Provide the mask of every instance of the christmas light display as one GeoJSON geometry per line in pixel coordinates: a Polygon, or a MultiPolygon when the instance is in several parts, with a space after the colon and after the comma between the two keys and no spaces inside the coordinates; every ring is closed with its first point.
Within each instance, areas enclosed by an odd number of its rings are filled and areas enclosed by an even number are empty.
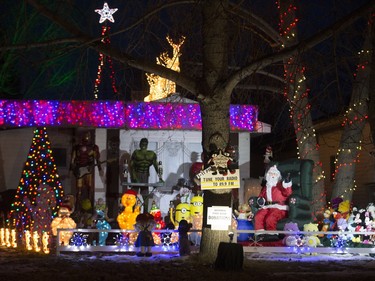
{"type": "MultiPolygon", "coordinates": [[[[293,124],[296,136],[297,146],[297,154],[298,158],[307,159],[313,159],[315,163],[313,174],[315,180],[314,189],[322,191],[319,197],[316,196],[315,200],[312,202],[312,206],[316,205],[317,212],[319,207],[323,212],[323,207],[325,203],[326,194],[324,190],[324,175],[322,171],[322,163],[318,161],[319,157],[319,145],[317,144],[315,132],[312,122],[311,111],[311,105],[309,102],[309,90],[306,85],[305,68],[302,64],[300,56],[294,55],[284,61],[284,72],[285,88],[283,94],[289,105],[290,119],[293,124]]],[[[283,39],[283,43],[282,48],[289,47],[298,43],[297,34],[297,24],[299,20],[296,15],[297,7],[294,3],[287,5],[281,1],[276,1],[277,6],[280,11],[280,34],[283,39]]]]}
{"type": "Polygon", "coordinates": [[[49,247],[49,234],[46,232],[44,232],[42,236],[42,247],[43,251],[45,254],[49,254],[50,252],[48,245],[49,247]]]}
{"type": "MultiPolygon", "coordinates": [[[[140,102],[126,103],[118,101],[71,101],[7,100],[0,100],[0,126],[15,127],[56,126],[82,126],[102,128],[154,129],[167,130],[181,129],[182,130],[202,130],[200,108],[198,104],[172,103],[148,103],[140,102]]],[[[258,107],[250,105],[230,105],[230,125],[231,131],[246,131],[253,132],[260,129],[258,119],[258,107]]]]}
{"type": "MultiPolygon", "coordinates": [[[[152,73],[150,74],[146,74],[148,82],[150,86],[150,94],[143,99],[147,102],[153,101],[168,97],[170,95],[176,92],[176,84],[172,81],[152,73]]],[[[179,62],[179,58],[181,55],[180,51],[181,47],[185,40],[184,36],[176,43],[173,42],[171,38],[168,35],[166,38],[168,42],[173,49],[173,56],[170,58],[167,52],[162,53],[156,60],[157,64],[158,64],[175,71],[180,72],[179,62]]]]}
{"type": "Polygon", "coordinates": [[[34,134],[27,158],[25,162],[18,188],[17,189],[14,203],[11,205],[10,220],[10,225],[20,232],[26,230],[35,231],[39,231],[41,236],[43,231],[49,230],[49,225],[53,217],[57,215],[58,206],[62,200],[63,192],[63,188],[58,173],[46,128],[38,128],[34,130],[34,134]]]}
{"type": "Polygon", "coordinates": [[[37,231],[34,231],[32,237],[33,245],[33,249],[34,247],[35,252],[40,252],[41,250],[39,242],[39,239],[40,237],[37,231]]]}
{"type": "Polygon", "coordinates": [[[119,9],[116,8],[110,9],[107,3],[105,2],[102,9],[97,9],[94,11],[100,14],[99,24],[100,23],[102,23],[106,21],[107,20],[111,21],[109,22],[114,22],[113,14],[119,9]]]}
{"type": "Polygon", "coordinates": [[[80,247],[84,247],[88,246],[88,240],[87,242],[88,234],[76,233],[74,233],[70,239],[69,245],[74,246],[80,247]]]}
{"type": "Polygon", "coordinates": [[[1,246],[5,246],[6,245],[5,240],[5,228],[0,228],[0,244],[1,246]]]}
{"type": "Polygon", "coordinates": [[[11,229],[10,238],[10,243],[11,247],[16,248],[17,248],[16,230],[15,229],[11,229]]]}
{"type": "MultiPolygon", "coordinates": [[[[110,70],[110,74],[111,84],[114,94],[117,94],[117,90],[115,80],[115,72],[114,74],[112,59],[108,56],[107,56],[100,52],[99,57],[99,62],[97,72],[97,78],[95,79],[94,92],[94,99],[97,100],[99,92],[99,87],[102,81],[102,72],[106,61],[108,62],[110,70]]],[[[110,9],[107,3],[104,2],[103,9],[97,9],[94,11],[100,14],[99,23],[103,23],[107,20],[111,22],[114,22],[113,14],[119,9],[116,8],[110,9]]],[[[110,45],[110,39],[109,35],[110,27],[103,24],[102,28],[101,37],[102,37],[101,42],[106,45],[110,45]]]]}
{"type": "Polygon", "coordinates": [[[31,234],[29,230],[26,230],[24,233],[25,242],[25,246],[27,250],[32,250],[32,247],[31,242],[32,242],[31,238],[31,234]]]}
{"type": "Polygon", "coordinates": [[[5,230],[5,244],[8,248],[9,247],[11,246],[10,237],[11,239],[10,234],[10,230],[11,229],[7,228],[5,230]]]}

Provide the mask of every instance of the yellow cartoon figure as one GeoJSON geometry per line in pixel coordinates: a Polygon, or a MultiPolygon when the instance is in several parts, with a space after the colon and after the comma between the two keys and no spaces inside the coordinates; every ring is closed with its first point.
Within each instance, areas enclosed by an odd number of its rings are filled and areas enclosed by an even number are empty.
{"type": "Polygon", "coordinates": [[[136,222],[136,218],[140,212],[140,207],[137,203],[137,193],[133,190],[129,189],[122,195],[121,202],[124,207],[124,211],[120,214],[118,215],[117,220],[118,224],[121,229],[133,230],[134,229],[134,225],[136,222]]]}
{"type": "Polygon", "coordinates": [[[170,211],[170,219],[173,224],[174,224],[175,228],[177,228],[181,220],[185,220],[189,222],[190,222],[191,217],[190,212],[190,204],[188,203],[180,203],[176,206],[175,213],[172,207],[170,211]],[[173,215],[174,213],[174,217],[173,215]]]}

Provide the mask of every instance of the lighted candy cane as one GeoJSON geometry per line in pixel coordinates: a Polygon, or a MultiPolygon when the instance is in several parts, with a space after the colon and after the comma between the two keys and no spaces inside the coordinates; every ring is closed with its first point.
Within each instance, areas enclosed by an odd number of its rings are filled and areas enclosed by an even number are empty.
{"type": "Polygon", "coordinates": [[[5,246],[5,230],[6,229],[2,228],[0,230],[0,244],[1,246],[5,246]]]}

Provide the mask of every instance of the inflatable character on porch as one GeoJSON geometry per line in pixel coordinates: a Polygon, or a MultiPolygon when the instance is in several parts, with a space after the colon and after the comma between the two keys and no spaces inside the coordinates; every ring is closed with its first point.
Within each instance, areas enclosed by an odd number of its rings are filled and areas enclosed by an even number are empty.
{"type": "Polygon", "coordinates": [[[90,132],[86,132],[83,136],[79,144],[75,145],[73,149],[71,161],[71,168],[76,178],[76,186],[77,190],[76,195],[76,201],[77,207],[80,207],[81,198],[83,190],[86,188],[87,192],[87,197],[91,202],[94,206],[94,184],[93,177],[94,167],[97,166],[100,173],[102,171],[101,164],[99,160],[100,156],[99,148],[96,144],[92,143],[91,136],[90,132]]]}
{"type": "MultiPolygon", "coordinates": [[[[70,217],[71,212],[68,208],[64,207],[60,207],[59,211],[58,212],[58,217],[54,218],[51,223],[51,228],[53,236],[57,236],[57,229],[72,229],[76,228],[76,224],[74,220],[70,217]]],[[[61,245],[68,246],[69,244],[70,238],[72,237],[73,233],[72,231],[61,231],[59,235],[59,245],[61,245]]]]}
{"type": "Polygon", "coordinates": [[[186,220],[181,220],[179,223],[178,229],[179,237],[179,255],[182,256],[190,255],[190,243],[188,235],[188,233],[192,227],[192,224],[187,222],[186,220]]]}
{"type": "MultiPolygon", "coordinates": [[[[111,227],[107,220],[106,220],[104,211],[100,209],[97,209],[96,212],[97,217],[96,220],[96,229],[105,230],[110,230],[111,228],[111,227]]],[[[99,232],[99,246],[105,246],[106,244],[106,240],[108,237],[108,232],[99,232]]]]}
{"type": "MultiPolygon", "coordinates": [[[[272,165],[267,171],[265,177],[265,186],[263,186],[257,200],[257,202],[260,208],[256,213],[254,218],[255,222],[254,226],[255,230],[276,230],[276,225],[279,220],[287,217],[288,211],[287,201],[292,192],[292,183],[289,177],[289,175],[283,182],[281,174],[276,165],[272,165]]],[[[269,236],[262,235],[263,239],[272,240],[277,240],[277,235],[273,235],[269,236]]]]}
{"type": "Polygon", "coordinates": [[[118,223],[120,228],[123,229],[133,230],[136,219],[140,212],[140,207],[137,203],[137,192],[131,189],[129,189],[122,195],[121,202],[124,208],[124,210],[118,215],[117,220],[118,223]]]}
{"type": "Polygon", "coordinates": [[[138,231],[138,235],[137,239],[135,243],[135,247],[139,248],[140,250],[141,251],[137,252],[137,256],[141,257],[144,256],[148,257],[152,256],[152,247],[156,245],[155,244],[153,239],[152,230],[154,229],[155,225],[154,217],[151,214],[147,213],[141,213],[143,214],[139,214],[136,218],[136,222],[134,226],[135,230],[138,231]]]}
{"type": "MultiPolygon", "coordinates": [[[[155,170],[159,177],[159,181],[163,183],[162,176],[160,173],[159,164],[157,160],[157,156],[155,152],[147,149],[148,147],[148,139],[143,137],[140,141],[140,148],[135,150],[131,156],[130,169],[130,174],[132,183],[148,183],[149,181],[150,172],[149,170],[152,165],[155,169],[155,170]]],[[[144,195],[144,192],[140,193],[144,195]]]]}

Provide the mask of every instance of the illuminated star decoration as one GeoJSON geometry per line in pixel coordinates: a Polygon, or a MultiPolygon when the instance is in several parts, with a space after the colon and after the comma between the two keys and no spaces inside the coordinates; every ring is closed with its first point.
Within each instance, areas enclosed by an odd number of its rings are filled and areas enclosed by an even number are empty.
{"type": "Polygon", "coordinates": [[[99,23],[103,23],[104,21],[109,20],[110,22],[114,22],[113,14],[118,10],[117,8],[111,9],[109,7],[107,3],[105,2],[103,6],[103,9],[97,9],[94,11],[100,14],[100,16],[99,23]]]}

